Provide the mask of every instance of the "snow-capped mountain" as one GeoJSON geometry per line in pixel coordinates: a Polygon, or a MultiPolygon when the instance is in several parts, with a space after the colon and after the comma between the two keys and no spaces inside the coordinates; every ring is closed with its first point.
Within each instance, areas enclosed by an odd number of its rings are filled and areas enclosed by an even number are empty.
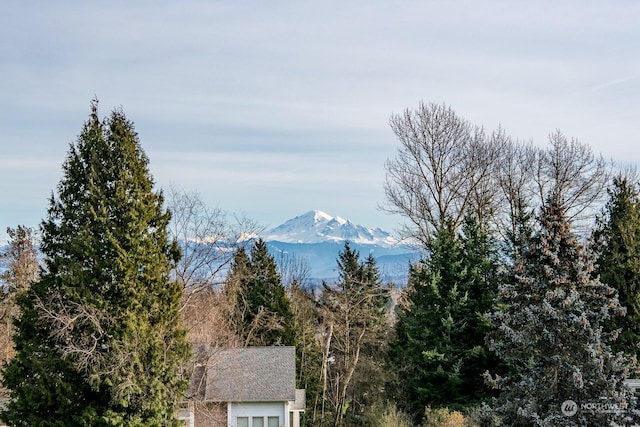
{"type": "Polygon", "coordinates": [[[399,286],[405,286],[409,263],[417,261],[421,253],[419,248],[398,242],[390,233],[379,228],[368,228],[337,216],[332,216],[322,211],[314,210],[291,219],[265,233],[261,236],[274,256],[279,259],[280,255],[294,255],[306,261],[310,268],[311,279],[334,280],[338,275],[336,260],[345,243],[350,242],[351,248],[358,251],[362,259],[372,254],[376,260],[383,280],[392,281],[399,286]]]}
{"type": "Polygon", "coordinates": [[[322,211],[314,210],[289,220],[271,230],[263,237],[265,241],[276,241],[288,243],[318,243],[330,241],[338,242],[347,240],[353,243],[378,245],[387,247],[397,245],[397,241],[387,232],[379,228],[372,229],[351,222],[338,216],[334,217],[322,211]]]}

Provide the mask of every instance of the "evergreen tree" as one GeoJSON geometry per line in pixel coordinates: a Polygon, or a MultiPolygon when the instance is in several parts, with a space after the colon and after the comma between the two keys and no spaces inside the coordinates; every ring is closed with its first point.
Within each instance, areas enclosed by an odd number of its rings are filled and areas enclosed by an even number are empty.
{"type": "Polygon", "coordinates": [[[606,205],[603,217],[598,219],[593,236],[593,247],[598,257],[595,272],[602,282],[616,289],[620,303],[626,308],[626,316],[617,316],[607,321],[606,329],[611,332],[620,331],[618,338],[610,344],[614,352],[622,351],[631,357],[637,357],[640,351],[640,196],[637,183],[632,183],[627,177],[619,176],[613,180],[613,187],[609,191],[609,199],[606,205]]]}
{"type": "Polygon", "coordinates": [[[2,284],[4,292],[8,294],[18,293],[22,292],[28,288],[32,282],[36,280],[39,274],[38,255],[36,245],[36,238],[34,232],[31,228],[20,225],[16,228],[7,228],[7,233],[10,239],[9,244],[6,249],[0,252],[0,284],[2,284]]]}
{"type": "Polygon", "coordinates": [[[13,318],[20,316],[16,301],[17,296],[24,292],[38,278],[39,272],[38,256],[34,231],[30,228],[20,225],[16,228],[6,228],[10,239],[9,245],[0,253],[0,284],[2,288],[0,295],[0,362],[7,362],[14,355],[13,340],[13,318]]]}
{"type": "Polygon", "coordinates": [[[488,413],[493,424],[527,426],[606,426],[613,422],[627,422],[621,414],[584,410],[582,405],[617,405],[621,407],[634,408],[630,390],[622,384],[628,373],[628,365],[624,359],[611,353],[608,335],[602,331],[602,323],[620,309],[613,289],[590,277],[593,267],[592,258],[572,233],[559,197],[550,197],[540,215],[540,231],[535,235],[514,271],[515,282],[507,282],[500,287],[495,310],[488,318],[495,326],[488,336],[488,343],[498,356],[515,368],[509,376],[493,378],[493,383],[502,391],[488,413]],[[578,414],[565,414],[560,406],[567,401],[577,402],[578,414]]]}
{"type": "Polygon", "coordinates": [[[254,242],[248,257],[244,248],[239,248],[236,252],[227,282],[227,293],[231,296],[234,306],[235,323],[240,337],[245,346],[256,345],[295,345],[296,338],[293,315],[288,297],[277,272],[275,260],[269,253],[265,242],[260,239],[254,242]]]}
{"type": "Polygon", "coordinates": [[[248,255],[244,246],[239,246],[234,253],[229,270],[225,279],[223,291],[227,304],[229,323],[234,332],[239,338],[244,337],[249,333],[249,325],[245,320],[248,310],[247,301],[241,287],[247,281],[250,274],[250,260],[248,255]]]}
{"type": "Polygon", "coordinates": [[[527,248],[533,236],[534,230],[534,225],[535,213],[524,199],[520,197],[511,202],[512,206],[510,216],[510,226],[507,230],[504,237],[502,252],[505,258],[506,263],[512,267],[520,260],[523,253],[527,248]]]}
{"type": "Polygon", "coordinates": [[[367,407],[380,398],[383,381],[382,363],[386,349],[386,337],[388,321],[386,306],[389,300],[389,289],[382,284],[376,261],[371,254],[365,261],[361,263],[359,252],[351,248],[347,241],[338,257],[339,281],[333,286],[323,283],[324,288],[320,302],[319,313],[323,323],[322,344],[324,353],[322,370],[323,388],[323,400],[331,405],[323,414],[324,424],[333,426],[352,425],[361,421],[367,407]]]}
{"type": "Polygon", "coordinates": [[[484,337],[489,328],[481,316],[490,310],[496,290],[499,269],[494,244],[473,219],[468,217],[465,221],[462,233],[458,235],[451,226],[440,229],[431,241],[428,249],[430,253],[418,265],[411,267],[406,307],[399,313],[395,339],[392,344],[391,362],[398,371],[399,380],[397,400],[418,420],[424,415],[425,406],[459,409],[477,405],[491,393],[484,384],[482,373],[488,369],[495,370],[499,362],[489,352],[484,343],[484,337]]]}
{"type": "Polygon", "coordinates": [[[120,110],[115,110],[103,122],[98,118],[97,101],[93,101],[89,118],[63,164],[63,177],[59,183],[56,196],[51,197],[47,219],[42,222],[42,250],[46,267],[41,276],[17,301],[22,313],[16,321],[16,356],[3,370],[4,383],[11,391],[11,401],[1,418],[13,425],[36,426],[157,426],[178,425],[174,410],[185,384],[179,374],[190,353],[184,331],[179,324],[178,308],[181,297],[181,287],[170,279],[170,271],[180,252],[167,240],[167,227],[170,215],[163,207],[163,195],[154,191],[147,158],[143,152],[133,125],[120,110]]]}

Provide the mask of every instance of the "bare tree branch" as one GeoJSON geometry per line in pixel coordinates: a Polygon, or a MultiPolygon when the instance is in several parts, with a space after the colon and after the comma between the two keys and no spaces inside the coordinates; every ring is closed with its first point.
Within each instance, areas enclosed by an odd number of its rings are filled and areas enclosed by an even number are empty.
{"type": "Polygon", "coordinates": [[[384,189],[387,203],[381,208],[388,212],[401,214],[410,223],[400,230],[402,237],[414,238],[427,245],[435,229],[446,227],[457,229],[466,214],[474,214],[482,226],[496,226],[503,234],[513,230],[516,213],[524,208],[534,210],[547,205],[551,198],[561,203],[571,222],[578,227],[587,218],[591,219],[594,208],[601,202],[611,175],[612,165],[595,156],[589,147],[573,139],[569,140],[559,132],[549,135],[550,148],[545,150],[512,141],[500,128],[488,138],[482,130],[456,115],[451,108],[441,105],[421,103],[416,111],[407,110],[401,115],[393,115],[390,120],[391,127],[401,144],[396,157],[387,161],[384,189]]]}
{"type": "Polygon", "coordinates": [[[262,230],[256,222],[243,216],[233,215],[231,220],[227,213],[218,207],[210,208],[204,203],[197,192],[188,193],[180,191],[174,187],[169,187],[167,198],[168,207],[172,213],[172,220],[169,228],[171,236],[180,246],[182,257],[174,269],[175,278],[185,289],[181,312],[195,294],[206,288],[215,287],[223,283],[224,275],[236,247],[248,236],[254,235],[262,230]]]}
{"type": "Polygon", "coordinates": [[[391,213],[399,213],[408,219],[411,225],[402,230],[405,237],[413,237],[424,243],[428,242],[434,229],[451,226],[455,228],[460,225],[465,215],[471,210],[481,216],[494,210],[495,193],[490,190],[489,180],[495,167],[500,147],[503,142],[500,138],[487,138],[482,128],[475,127],[455,114],[452,109],[443,105],[421,103],[416,111],[407,110],[401,115],[393,115],[390,120],[391,127],[401,144],[396,157],[387,161],[386,166],[387,173],[384,186],[387,203],[382,209],[391,213]]]}
{"type": "Polygon", "coordinates": [[[47,301],[37,300],[35,305],[37,310],[41,313],[41,319],[50,324],[50,337],[60,343],[59,350],[64,357],[68,357],[74,360],[76,368],[83,372],[94,373],[98,372],[103,373],[115,372],[122,364],[112,365],[113,360],[109,346],[109,337],[105,330],[115,322],[106,312],[101,311],[92,305],[81,304],[67,298],[63,299],[59,293],[53,293],[47,301]]]}
{"type": "Polygon", "coordinates": [[[550,203],[558,203],[567,214],[569,221],[575,224],[591,218],[595,207],[601,203],[612,174],[612,164],[604,160],[602,156],[596,157],[589,146],[582,144],[574,139],[570,140],[558,131],[549,136],[550,148],[544,151],[540,151],[536,164],[535,177],[540,205],[545,207],[550,203]]]}

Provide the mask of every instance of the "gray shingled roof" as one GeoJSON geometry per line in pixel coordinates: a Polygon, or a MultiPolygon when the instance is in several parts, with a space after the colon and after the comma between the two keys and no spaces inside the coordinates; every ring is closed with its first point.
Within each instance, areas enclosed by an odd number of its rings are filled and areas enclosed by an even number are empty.
{"type": "Polygon", "coordinates": [[[207,371],[205,400],[222,402],[295,401],[295,347],[246,347],[240,348],[216,350],[209,360],[207,371]]]}

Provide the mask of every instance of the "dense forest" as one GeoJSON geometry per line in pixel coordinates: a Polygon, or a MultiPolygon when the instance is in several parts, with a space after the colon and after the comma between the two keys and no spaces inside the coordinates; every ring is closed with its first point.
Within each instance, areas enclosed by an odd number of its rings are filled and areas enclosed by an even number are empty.
{"type": "Polygon", "coordinates": [[[90,116],[63,163],[63,176],[50,200],[49,209],[38,231],[20,225],[8,228],[9,244],[2,253],[0,347],[2,391],[11,399],[0,418],[13,425],[177,425],[174,415],[178,402],[191,397],[185,395],[194,346],[218,347],[293,345],[297,351],[297,386],[307,390],[306,426],[587,426],[632,425],[640,418],[634,393],[623,381],[638,376],[636,362],[640,340],[640,180],[632,169],[618,167],[592,152],[589,146],[555,131],[544,147],[513,140],[502,128],[489,132],[466,121],[445,105],[423,103],[389,119],[399,144],[396,156],[387,161],[383,209],[404,219],[401,237],[421,245],[424,256],[408,268],[408,284],[383,283],[374,256],[357,252],[346,242],[336,261],[339,278],[320,287],[308,287],[306,261],[292,255],[272,256],[261,239],[243,239],[259,230],[257,222],[206,206],[196,193],[177,189],[156,190],[134,125],[119,109],[100,120],[97,101],[92,102],[90,116]],[[563,411],[566,401],[603,404],[617,411],[563,411]]]}

